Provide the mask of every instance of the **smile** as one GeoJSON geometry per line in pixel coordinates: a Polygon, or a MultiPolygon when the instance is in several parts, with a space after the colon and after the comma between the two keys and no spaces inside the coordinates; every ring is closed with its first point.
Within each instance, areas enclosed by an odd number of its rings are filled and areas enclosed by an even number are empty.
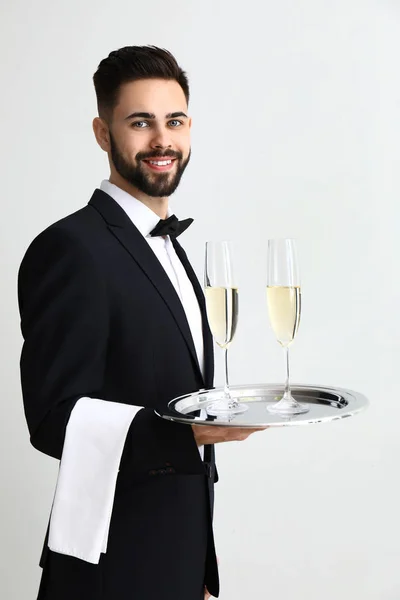
{"type": "Polygon", "coordinates": [[[142,161],[151,169],[157,171],[167,171],[171,169],[176,159],[154,160],[150,160],[149,159],[142,161]]]}
{"type": "Polygon", "coordinates": [[[161,166],[165,166],[172,163],[172,160],[168,160],[164,161],[150,161],[149,160],[150,164],[161,166]]]}

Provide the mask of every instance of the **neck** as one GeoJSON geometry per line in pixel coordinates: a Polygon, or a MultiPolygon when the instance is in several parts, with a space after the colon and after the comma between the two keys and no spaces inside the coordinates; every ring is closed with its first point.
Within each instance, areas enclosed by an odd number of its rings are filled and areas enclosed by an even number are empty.
{"type": "Polygon", "coordinates": [[[167,218],[168,205],[169,197],[151,197],[144,193],[117,174],[111,173],[109,180],[110,182],[134,197],[149,208],[158,216],[162,219],[167,218]]]}

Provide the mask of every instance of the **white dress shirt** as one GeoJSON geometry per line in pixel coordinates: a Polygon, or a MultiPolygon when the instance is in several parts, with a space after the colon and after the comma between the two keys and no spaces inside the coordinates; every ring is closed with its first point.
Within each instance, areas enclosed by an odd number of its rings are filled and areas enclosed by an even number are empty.
{"type": "MultiPolygon", "coordinates": [[[[119,465],[130,424],[141,407],[106,401],[94,398],[84,397],[78,400],[71,414],[67,428],[50,523],[48,546],[52,551],[76,557],[95,564],[99,562],[100,554],[106,552],[109,529],[119,465]]],[[[204,353],[201,312],[193,287],[169,237],[151,237],[150,233],[159,221],[159,216],[138,200],[105,179],[99,187],[120,205],[146,240],[171,281],[182,303],[192,335],[201,371],[204,375],[204,353]]],[[[203,447],[198,450],[203,458],[203,447]]]]}

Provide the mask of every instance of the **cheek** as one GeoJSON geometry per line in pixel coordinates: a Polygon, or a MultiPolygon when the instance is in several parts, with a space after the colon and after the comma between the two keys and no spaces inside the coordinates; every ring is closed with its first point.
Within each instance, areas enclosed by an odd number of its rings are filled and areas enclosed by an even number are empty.
{"type": "Polygon", "coordinates": [[[190,149],[191,144],[190,143],[190,133],[186,132],[180,135],[178,141],[177,139],[177,144],[179,148],[179,149],[183,154],[186,158],[188,156],[190,149]]]}
{"type": "Polygon", "coordinates": [[[147,136],[143,135],[142,131],[140,135],[132,131],[128,131],[123,137],[120,147],[123,154],[125,158],[131,161],[135,160],[137,153],[148,149],[146,138],[147,136]]]}
{"type": "Polygon", "coordinates": [[[131,137],[127,139],[126,138],[123,148],[124,153],[127,158],[133,159],[140,150],[140,148],[137,143],[133,137],[131,137]]]}

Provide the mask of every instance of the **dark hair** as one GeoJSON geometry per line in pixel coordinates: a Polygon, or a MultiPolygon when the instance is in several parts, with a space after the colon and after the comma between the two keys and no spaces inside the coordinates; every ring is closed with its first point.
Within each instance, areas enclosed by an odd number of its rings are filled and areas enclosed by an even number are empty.
{"type": "Polygon", "coordinates": [[[111,52],[108,57],[101,61],[93,78],[97,99],[98,110],[100,116],[109,119],[118,101],[119,90],[123,84],[134,81],[153,78],[171,80],[176,80],[180,85],[185,95],[187,102],[189,101],[189,85],[187,75],[179,66],[175,58],[169,51],[153,46],[127,46],[111,52]]]}

